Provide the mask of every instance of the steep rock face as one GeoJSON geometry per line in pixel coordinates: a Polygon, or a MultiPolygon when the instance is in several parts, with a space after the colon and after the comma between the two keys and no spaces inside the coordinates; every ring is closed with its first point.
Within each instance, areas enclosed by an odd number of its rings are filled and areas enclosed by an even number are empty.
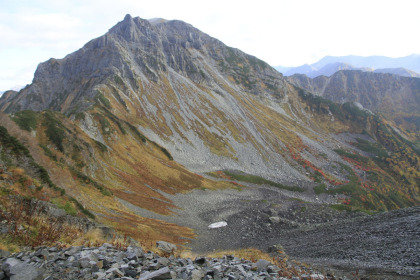
{"type": "MultiPolygon", "coordinates": [[[[266,103],[274,108],[267,113],[283,120],[296,117],[287,115],[281,106],[291,106],[287,103],[289,86],[279,73],[264,62],[240,51],[226,46],[221,42],[180,21],[148,21],[128,15],[103,36],[89,42],[81,49],[59,60],[52,59],[39,65],[32,84],[13,97],[1,100],[1,111],[12,112],[26,109],[35,110],[53,109],[69,115],[89,109],[98,101],[112,103],[112,111],[115,115],[136,125],[151,139],[164,146],[181,162],[196,169],[234,168],[248,171],[255,170],[254,165],[261,166],[257,173],[268,174],[278,169],[277,178],[287,173],[301,178],[298,173],[289,168],[284,159],[279,155],[284,144],[269,133],[269,120],[260,118],[264,116],[253,109],[266,103]]],[[[95,140],[102,141],[100,136],[95,140]]]]}
{"type": "Polygon", "coordinates": [[[390,74],[376,73],[357,71],[349,71],[340,71],[329,77],[322,76],[311,79],[303,75],[294,75],[286,79],[296,85],[316,94],[336,102],[342,103],[347,102],[358,102],[368,109],[375,112],[379,112],[391,118],[396,114],[403,113],[420,115],[420,79],[416,78],[403,77],[390,74]]]}
{"type": "MultiPolygon", "coordinates": [[[[181,21],[144,20],[127,16],[103,36],[89,42],[81,49],[59,60],[51,59],[38,67],[33,84],[20,91],[0,99],[0,110],[12,113],[11,117],[25,123],[31,114],[15,112],[26,109],[35,110],[51,109],[63,113],[69,117],[47,111],[41,113],[42,126],[46,127],[45,133],[61,131],[59,137],[52,136],[48,142],[56,142],[56,148],[67,155],[74,154],[75,158],[87,157],[84,161],[76,163],[71,157],[68,162],[93,178],[103,178],[117,197],[136,203],[153,210],[154,206],[152,196],[162,200],[160,191],[166,192],[201,187],[191,171],[203,173],[223,170],[252,182],[267,183],[291,191],[312,192],[316,183],[325,183],[325,189],[320,185],[318,192],[324,192],[346,182],[345,177],[357,178],[349,171],[345,172],[341,164],[349,165],[344,158],[347,154],[339,149],[350,145],[335,135],[342,132],[359,133],[366,131],[372,135],[372,139],[389,139],[394,133],[382,128],[380,120],[353,105],[341,106],[310,95],[285,80],[282,75],[261,60],[230,47],[181,21]],[[83,142],[92,143],[104,157],[90,156],[85,150],[83,142]],[[85,138],[78,146],[66,145],[81,137],[85,138]],[[165,163],[173,158],[185,167],[165,163]],[[378,131],[383,132],[381,138],[375,136],[378,131]],[[73,132],[70,139],[66,132],[73,132]],[[187,180],[193,182],[186,187],[187,180]]],[[[416,203],[409,194],[414,183],[411,181],[402,187],[406,203],[416,203]]],[[[374,205],[370,207],[384,209],[397,207],[393,201],[386,206],[374,205]]],[[[365,207],[363,190],[357,203],[365,207]]],[[[40,140],[45,142],[44,132],[40,132],[40,140]]],[[[166,209],[173,205],[164,202],[166,209]]],[[[332,80],[338,85],[341,80],[332,80]]],[[[377,186],[384,184],[379,180],[377,186]]]]}
{"type": "MultiPolygon", "coordinates": [[[[210,80],[205,74],[202,63],[203,58],[192,52],[199,51],[201,55],[211,59],[213,63],[223,64],[223,60],[243,62],[249,60],[254,65],[243,65],[259,78],[269,75],[278,78],[280,75],[265,63],[238,50],[229,48],[219,41],[201,32],[190,25],[180,21],[165,21],[152,24],[148,21],[126,15],[125,19],[112,28],[104,35],[87,43],[84,47],[62,59],[51,59],[39,65],[34,76],[33,84],[21,92],[14,100],[2,100],[2,111],[13,112],[26,109],[37,110],[51,109],[68,113],[73,110],[85,109],[92,105],[91,99],[95,97],[95,86],[113,81],[115,75],[131,80],[128,86],[135,90],[139,88],[136,79],[158,81],[161,75],[168,75],[168,71],[173,71],[198,83],[210,80]]],[[[249,90],[255,93],[262,91],[259,85],[251,81],[246,81],[249,90]]],[[[235,76],[242,70],[225,66],[223,69],[235,76]]],[[[220,71],[220,65],[215,65],[220,71]]]]}

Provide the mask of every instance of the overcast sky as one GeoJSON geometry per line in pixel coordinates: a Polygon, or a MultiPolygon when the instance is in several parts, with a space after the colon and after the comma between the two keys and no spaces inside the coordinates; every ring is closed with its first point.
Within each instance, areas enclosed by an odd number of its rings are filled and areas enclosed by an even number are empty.
{"type": "Polygon", "coordinates": [[[420,26],[420,0],[414,0],[283,0],[261,0],[257,1],[215,0],[211,1],[183,0],[38,0],[0,0],[0,90],[5,90],[18,85],[26,85],[32,81],[33,74],[38,64],[52,57],[60,58],[80,48],[88,41],[104,34],[128,13],[146,19],[158,17],[168,19],[178,19],[189,23],[206,33],[230,46],[238,48],[261,59],[274,66],[296,66],[306,63],[313,63],[327,55],[381,55],[393,57],[400,57],[420,52],[420,37],[417,31],[420,26]]]}

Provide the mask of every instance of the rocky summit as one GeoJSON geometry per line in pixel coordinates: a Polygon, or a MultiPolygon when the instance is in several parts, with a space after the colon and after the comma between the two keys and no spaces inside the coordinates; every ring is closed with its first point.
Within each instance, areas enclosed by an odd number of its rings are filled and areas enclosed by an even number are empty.
{"type": "MultiPolygon", "coordinates": [[[[404,216],[403,221],[418,222],[420,155],[416,125],[418,111],[416,89],[419,80],[384,74],[340,71],[328,78],[329,82],[306,80],[301,83],[287,79],[260,59],[228,46],[183,21],[158,19],[146,20],[128,15],[104,35],[89,42],[80,49],[61,59],[51,59],[38,66],[32,83],[19,91],[6,91],[0,99],[0,196],[1,248],[13,251],[42,246],[44,254],[25,251],[3,260],[3,275],[18,280],[19,267],[25,267],[31,273],[54,277],[99,278],[149,277],[255,279],[317,274],[310,271],[280,275],[276,268],[264,262],[248,261],[233,258],[186,260],[175,258],[160,258],[146,251],[162,240],[202,256],[220,250],[235,251],[252,247],[267,251],[274,246],[292,252],[292,257],[319,263],[324,266],[345,264],[345,270],[353,272],[365,266],[384,272],[383,262],[393,264],[391,270],[383,273],[397,277],[416,277],[418,253],[410,249],[419,247],[418,231],[407,225],[408,236],[396,230],[384,235],[395,217],[404,216]],[[59,223],[45,211],[32,211],[36,201],[49,202],[70,216],[95,220],[93,228],[73,227],[70,217],[59,223]],[[98,245],[110,241],[95,235],[95,227],[110,229],[144,248],[121,249],[98,245]],[[374,258],[369,255],[367,247],[349,246],[351,240],[362,240],[352,231],[357,230],[367,236],[376,226],[381,229],[371,238],[381,240],[371,252],[379,252],[382,257],[374,258]],[[403,260],[398,260],[397,244],[400,236],[413,242],[404,242],[403,260]],[[333,92],[321,96],[317,90],[328,84],[333,92]],[[386,115],[398,110],[401,122],[386,115]],[[406,103],[398,97],[403,94],[409,99],[406,103]],[[310,250],[298,246],[302,240],[310,250]],[[328,237],[325,243],[317,242],[323,237],[328,237]],[[130,260],[126,254],[138,255],[130,260]],[[390,211],[390,217],[380,214],[390,211]],[[57,249],[66,246],[73,249],[57,249]]],[[[287,268],[289,258],[284,254],[279,256],[287,268]]],[[[159,243],[170,255],[171,245],[159,243]]]]}

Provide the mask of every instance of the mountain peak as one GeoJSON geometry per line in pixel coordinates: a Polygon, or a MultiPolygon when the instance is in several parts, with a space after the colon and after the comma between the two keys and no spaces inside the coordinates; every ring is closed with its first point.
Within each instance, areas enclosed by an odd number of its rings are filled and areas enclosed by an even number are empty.
{"type": "Polygon", "coordinates": [[[222,72],[248,92],[256,94],[274,94],[280,96],[278,87],[283,83],[281,75],[262,61],[230,47],[202,32],[191,25],[179,20],[166,20],[159,18],[147,20],[127,14],[124,19],[111,28],[109,32],[98,38],[92,40],[79,50],[61,59],[51,59],[39,65],[34,76],[33,84],[15,99],[12,104],[7,106],[9,112],[25,109],[38,110],[51,109],[63,112],[69,112],[73,110],[81,111],[93,105],[98,88],[110,88],[115,91],[114,81],[124,79],[132,92],[137,92],[141,86],[140,80],[157,83],[162,79],[166,80],[174,77],[168,76],[171,71],[197,84],[216,84],[220,83],[217,73],[222,72]],[[261,84],[257,80],[268,74],[273,78],[265,79],[261,84]],[[23,98],[28,95],[32,98],[23,98]]]}
{"type": "Polygon", "coordinates": [[[128,14],[124,17],[123,21],[119,22],[113,27],[109,31],[109,33],[114,34],[118,36],[122,36],[125,40],[130,41],[138,41],[142,34],[143,33],[148,33],[147,29],[148,31],[152,27],[149,21],[141,19],[140,17],[134,17],[136,18],[130,17],[132,16],[128,14]]]}
{"type": "Polygon", "coordinates": [[[126,21],[131,21],[133,19],[131,15],[130,14],[126,14],[126,16],[125,16],[123,21],[125,22],[126,21]]]}

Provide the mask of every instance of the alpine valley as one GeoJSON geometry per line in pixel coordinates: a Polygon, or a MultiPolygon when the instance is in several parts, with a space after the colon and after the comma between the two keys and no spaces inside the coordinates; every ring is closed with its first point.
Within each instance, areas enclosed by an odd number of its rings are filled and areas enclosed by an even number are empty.
{"type": "MultiPolygon", "coordinates": [[[[285,264],[288,256],[327,274],[364,275],[373,279],[406,279],[420,277],[420,161],[419,122],[420,78],[356,71],[340,71],[329,77],[308,78],[302,75],[285,77],[262,60],[226,45],[182,21],[157,19],[146,20],[128,15],[104,35],[89,42],[79,50],[61,59],[51,59],[38,65],[32,83],[19,91],[7,91],[0,97],[0,194],[2,229],[1,249],[12,251],[25,246],[51,246],[59,242],[69,245],[95,243],[92,230],[101,228],[103,239],[110,234],[150,249],[160,240],[177,244],[185,253],[205,255],[221,250],[231,254],[250,248],[273,253],[285,264]],[[31,224],[33,204],[43,203],[57,211],[44,211],[49,218],[61,208],[76,234],[68,229],[55,237],[41,237],[42,226],[52,226],[48,219],[31,224]],[[227,222],[225,227],[209,228],[210,223],[227,222]]],[[[289,264],[281,268],[287,278],[304,276],[305,264],[292,271],[289,264]]]]}

